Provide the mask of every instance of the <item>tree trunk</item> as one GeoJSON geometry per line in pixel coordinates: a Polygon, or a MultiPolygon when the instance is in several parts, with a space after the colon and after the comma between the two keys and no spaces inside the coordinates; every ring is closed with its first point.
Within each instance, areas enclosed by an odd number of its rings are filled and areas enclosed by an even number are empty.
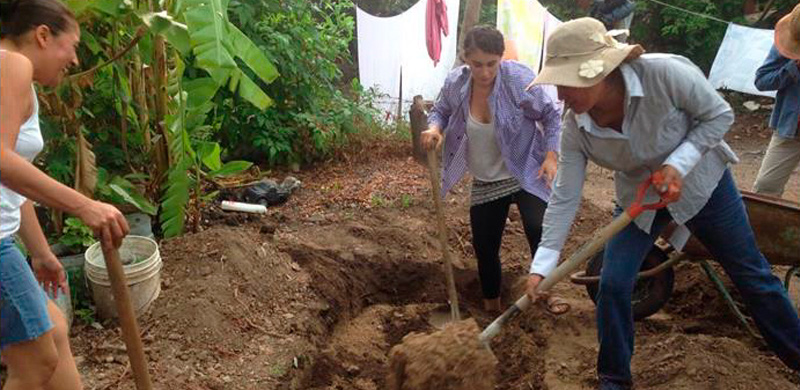
{"type": "Polygon", "coordinates": [[[482,0],[467,0],[460,28],[460,34],[458,41],[457,57],[453,67],[460,66],[463,62],[463,40],[466,33],[476,25],[479,19],[482,4],[482,0]]]}
{"type": "Polygon", "coordinates": [[[423,99],[421,95],[418,95],[413,98],[413,102],[409,111],[413,150],[413,156],[416,161],[422,164],[426,164],[426,153],[421,144],[421,132],[427,130],[427,116],[424,105],[423,99]]]}

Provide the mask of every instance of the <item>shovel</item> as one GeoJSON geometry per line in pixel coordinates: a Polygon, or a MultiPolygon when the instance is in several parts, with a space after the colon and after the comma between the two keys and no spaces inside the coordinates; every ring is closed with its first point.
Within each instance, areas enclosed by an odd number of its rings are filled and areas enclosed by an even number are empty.
{"type": "Polygon", "coordinates": [[[432,195],[436,213],[440,245],[444,260],[444,268],[452,321],[457,321],[461,320],[458,298],[453,275],[452,265],[452,261],[448,247],[447,231],[442,201],[440,194],[440,183],[439,170],[436,152],[428,149],[427,156],[430,173],[432,195]]]}
{"type": "MultiPolygon", "coordinates": [[[[567,260],[560,265],[538,285],[536,290],[537,294],[546,292],[557,283],[568,276],[577,268],[581,266],[589,259],[603,248],[606,242],[623,229],[644,211],[660,209],[666,206],[666,202],[662,201],[652,204],[642,205],[645,194],[653,181],[652,176],[639,186],[636,199],[625,211],[610,223],[595,233],[591,240],[583,246],[567,260]]],[[[531,305],[530,297],[526,294],[520,298],[509,308],[489,325],[483,331],[479,336],[479,340],[488,347],[490,340],[498,334],[503,326],[531,305]]]]}
{"type": "Polygon", "coordinates": [[[104,259],[109,276],[112,291],[117,310],[125,344],[137,390],[152,390],[152,385],[136,319],[128,290],[125,276],[117,248],[101,244],[104,259]]]}

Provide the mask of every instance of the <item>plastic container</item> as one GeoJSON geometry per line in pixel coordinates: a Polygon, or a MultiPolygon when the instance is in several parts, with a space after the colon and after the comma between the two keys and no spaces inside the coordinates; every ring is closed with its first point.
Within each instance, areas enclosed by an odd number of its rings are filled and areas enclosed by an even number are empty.
{"type": "Polygon", "coordinates": [[[71,297],[60,288],[58,290],[58,296],[54,297],[51,291],[46,292],[48,297],[53,300],[56,305],[61,311],[65,318],[68,326],[67,329],[71,329],[71,326],[73,322],[74,315],[71,297]]]}
{"type": "MultiPolygon", "coordinates": [[[[152,239],[145,237],[128,235],[124,240],[119,250],[120,258],[127,281],[133,308],[137,316],[147,311],[160,292],[160,274],[162,263],[157,243],[152,239]]],[[[117,318],[117,312],[100,243],[95,243],[85,252],[85,274],[89,282],[98,317],[103,319],[117,318]]]]}
{"type": "Polygon", "coordinates": [[[145,237],[153,239],[154,237],[152,230],[152,221],[150,216],[144,213],[133,213],[127,214],[125,216],[130,228],[130,235],[139,236],[145,237]]]}

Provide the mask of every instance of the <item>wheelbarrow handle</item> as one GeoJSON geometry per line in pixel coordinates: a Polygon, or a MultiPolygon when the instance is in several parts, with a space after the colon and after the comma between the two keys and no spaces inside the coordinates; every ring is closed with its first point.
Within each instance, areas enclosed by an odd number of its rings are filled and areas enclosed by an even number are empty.
{"type": "MultiPolygon", "coordinates": [[[[631,206],[607,225],[595,233],[592,239],[550,273],[537,287],[537,294],[547,291],[557,283],[566,278],[579,267],[603,248],[606,242],[632,222],[635,217],[645,210],[651,210],[663,208],[667,204],[663,200],[657,203],[644,205],[641,204],[647,190],[652,183],[652,176],[639,186],[636,199],[631,206]]],[[[504,324],[529,307],[531,303],[529,297],[526,293],[488,326],[478,338],[486,344],[499,333],[504,324]]]]}

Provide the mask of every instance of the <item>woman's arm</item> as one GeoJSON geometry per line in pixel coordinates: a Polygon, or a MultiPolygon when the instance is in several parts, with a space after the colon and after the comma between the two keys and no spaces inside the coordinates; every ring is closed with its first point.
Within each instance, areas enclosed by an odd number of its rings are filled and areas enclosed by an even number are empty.
{"type": "Polygon", "coordinates": [[[37,278],[44,286],[45,291],[52,293],[54,297],[58,297],[58,290],[68,293],[69,289],[66,274],[60,262],[50,249],[49,245],[38,221],[32,201],[26,201],[21,207],[20,211],[21,215],[21,224],[18,233],[30,255],[31,259],[32,267],[37,278]]]}
{"type": "Polygon", "coordinates": [[[557,172],[553,186],[553,190],[544,217],[542,225],[542,238],[531,265],[530,273],[546,277],[556,266],[565,241],[580,204],[584,182],[587,162],[587,158],[580,146],[579,131],[574,121],[567,119],[565,123],[561,144],[561,151],[559,155],[557,172]]]}
{"type": "Polygon", "coordinates": [[[672,104],[678,109],[689,114],[693,124],[682,143],[671,153],[663,164],[673,166],[680,174],[684,178],[700,160],[706,152],[720,144],[733,123],[734,115],[730,105],[721,97],[699,69],[685,59],[677,59],[666,64],[662,65],[660,80],[664,83],[664,89],[669,94],[672,104]]]}
{"type": "Polygon", "coordinates": [[[774,91],[789,87],[800,83],[800,63],[781,56],[773,44],[768,56],[762,66],[758,68],[756,72],[755,85],[758,90],[763,91],[774,91]]]}
{"type": "Polygon", "coordinates": [[[524,112],[525,116],[537,122],[541,123],[544,136],[544,144],[540,146],[546,152],[557,152],[559,149],[559,137],[561,126],[561,111],[559,107],[545,91],[541,85],[536,85],[525,91],[521,105],[524,112]]]}

